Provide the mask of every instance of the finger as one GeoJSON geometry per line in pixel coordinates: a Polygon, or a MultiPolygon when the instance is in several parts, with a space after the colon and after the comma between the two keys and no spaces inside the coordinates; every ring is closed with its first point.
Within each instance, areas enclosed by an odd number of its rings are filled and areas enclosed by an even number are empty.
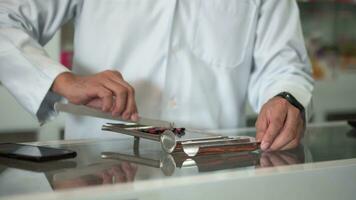
{"type": "Polygon", "coordinates": [[[281,166],[289,164],[287,162],[287,161],[284,160],[279,154],[279,152],[272,152],[269,157],[270,160],[273,166],[281,166]]]}
{"type": "Polygon", "coordinates": [[[102,107],[102,101],[100,98],[96,98],[91,100],[88,102],[83,104],[89,107],[97,109],[101,109],[102,107]]]}
{"type": "Polygon", "coordinates": [[[299,125],[297,129],[297,133],[298,133],[295,138],[296,139],[294,139],[280,149],[282,150],[286,150],[293,149],[299,146],[300,144],[301,138],[303,137],[304,131],[304,123],[303,120],[301,124],[300,122],[299,125]]]}
{"type": "Polygon", "coordinates": [[[278,122],[273,122],[268,125],[268,128],[266,132],[263,137],[261,144],[261,150],[265,151],[269,149],[275,138],[278,134],[283,126],[283,124],[278,122]]]}
{"type": "MultiPolygon", "coordinates": [[[[125,81],[121,73],[117,71],[111,71],[113,72],[110,76],[111,80],[116,82],[126,87],[129,93],[129,96],[134,99],[135,94],[135,90],[134,89],[129,83],[125,81]]],[[[135,102],[134,100],[134,103],[134,108],[137,113],[137,108],[135,102]]]]}
{"type": "MultiPolygon", "coordinates": [[[[133,121],[138,121],[139,119],[138,111],[137,111],[136,112],[132,114],[130,120],[133,121]]],[[[137,107],[136,109],[137,110],[137,107]]]]}
{"type": "Polygon", "coordinates": [[[113,116],[122,115],[122,114],[126,107],[128,94],[127,88],[120,84],[111,80],[105,80],[104,83],[105,87],[112,91],[115,97],[115,104],[112,110],[112,112],[113,116]]]}
{"type": "Polygon", "coordinates": [[[127,179],[126,178],[125,174],[121,168],[116,166],[115,166],[111,168],[110,171],[112,176],[115,176],[117,182],[120,183],[126,182],[127,179]]]}
{"type": "MultiPolygon", "coordinates": [[[[88,103],[89,102],[94,99],[100,98],[101,100],[101,110],[105,112],[108,112],[111,108],[113,104],[113,96],[112,92],[104,87],[97,87],[91,90],[90,90],[88,95],[90,99],[89,99],[88,103]]],[[[99,101],[95,101],[97,107],[98,105],[99,101]]],[[[93,105],[94,103],[90,104],[93,105]]]]}
{"type": "Polygon", "coordinates": [[[136,173],[138,169],[138,166],[136,164],[132,163],[130,163],[130,167],[133,169],[134,173],[136,173]]]}
{"type": "Polygon", "coordinates": [[[121,74],[119,72],[115,71],[112,72],[114,73],[110,75],[111,80],[116,82],[126,87],[128,94],[127,100],[127,104],[125,110],[124,110],[122,115],[124,119],[130,119],[134,121],[138,120],[137,109],[137,107],[135,99],[135,92],[133,87],[123,79],[121,74]]]}
{"type": "Polygon", "coordinates": [[[260,159],[260,163],[261,167],[272,167],[273,165],[269,158],[269,155],[265,153],[263,153],[262,157],[260,159]]]}
{"type": "Polygon", "coordinates": [[[268,158],[268,156],[262,156],[260,159],[260,163],[261,167],[271,167],[272,165],[268,158]]]}
{"type": "Polygon", "coordinates": [[[135,175],[133,170],[129,164],[130,163],[123,163],[121,166],[122,170],[125,172],[126,176],[128,182],[132,182],[134,179],[134,177],[135,175]]]}
{"type": "Polygon", "coordinates": [[[112,184],[112,180],[111,175],[106,171],[104,171],[100,174],[102,178],[103,183],[102,181],[102,184],[112,184]]]}
{"type": "Polygon", "coordinates": [[[256,127],[256,139],[258,142],[262,141],[263,136],[267,129],[267,120],[264,112],[262,111],[260,115],[259,115],[255,125],[256,127]]]}
{"type": "Polygon", "coordinates": [[[132,170],[133,176],[132,175],[134,181],[136,174],[138,170],[138,166],[136,164],[130,163],[129,164],[132,170]]]}
{"type": "Polygon", "coordinates": [[[297,138],[296,138],[280,149],[283,150],[288,150],[293,149],[299,146],[300,142],[300,140],[298,136],[297,138]]]}
{"type": "Polygon", "coordinates": [[[133,114],[137,114],[137,108],[135,98],[134,91],[132,87],[130,86],[129,85],[128,90],[127,103],[126,108],[123,112],[123,117],[126,119],[130,119],[133,114]]]}
{"type": "Polygon", "coordinates": [[[287,107],[283,106],[278,106],[280,105],[274,106],[273,105],[268,108],[270,109],[266,111],[265,114],[267,121],[267,129],[262,139],[261,145],[261,149],[265,151],[269,149],[277,135],[279,134],[284,125],[286,119],[287,113],[287,107]]]}
{"type": "Polygon", "coordinates": [[[297,164],[298,162],[298,161],[295,157],[295,156],[287,154],[288,153],[282,153],[280,156],[286,161],[288,165],[297,164]]]}
{"type": "Polygon", "coordinates": [[[299,127],[300,120],[302,120],[299,115],[299,110],[295,109],[289,109],[288,112],[286,120],[282,129],[279,135],[277,136],[273,142],[273,143],[270,148],[271,151],[279,150],[297,137],[298,125],[299,127]]]}
{"type": "Polygon", "coordinates": [[[127,119],[129,119],[133,121],[137,121],[138,119],[138,113],[135,98],[133,94],[129,91],[127,102],[127,104],[126,108],[123,113],[123,116],[127,119]]]}
{"type": "Polygon", "coordinates": [[[106,112],[110,111],[110,110],[113,105],[113,96],[112,92],[108,90],[103,87],[102,87],[100,91],[99,90],[98,95],[102,100],[102,111],[106,112]]]}

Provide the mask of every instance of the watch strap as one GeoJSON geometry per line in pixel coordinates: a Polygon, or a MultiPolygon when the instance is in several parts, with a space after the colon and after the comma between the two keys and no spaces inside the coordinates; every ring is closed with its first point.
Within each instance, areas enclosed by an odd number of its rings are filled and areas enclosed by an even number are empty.
{"type": "Polygon", "coordinates": [[[300,110],[301,113],[304,113],[305,110],[303,105],[291,94],[288,92],[282,92],[278,94],[277,93],[276,97],[281,97],[285,99],[291,104],[300,110]]]}

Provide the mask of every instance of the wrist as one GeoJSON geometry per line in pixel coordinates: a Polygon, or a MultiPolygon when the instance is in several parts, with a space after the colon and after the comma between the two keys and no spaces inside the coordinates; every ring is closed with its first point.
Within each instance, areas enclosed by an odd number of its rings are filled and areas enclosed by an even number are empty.
{"type": "Polygon", "coordinates": [[[297,108],[300,112],[304,121],[305,121],[305,109],[303,105],[291,94],[288,92],[282,92],[278,94],[274,97],[279,97],[285,99],[287,101],[292,105],[297,108]]]}
{"type": "Polygon", "coordinates": [[[66,97],[66,91],[68,90],[68,86],[74,81],[75,77],[75,75],[70,72],[64,72],[60,74],[55,78],[55,79],[51,88],[52,91],[62,96],[66,97]]]}

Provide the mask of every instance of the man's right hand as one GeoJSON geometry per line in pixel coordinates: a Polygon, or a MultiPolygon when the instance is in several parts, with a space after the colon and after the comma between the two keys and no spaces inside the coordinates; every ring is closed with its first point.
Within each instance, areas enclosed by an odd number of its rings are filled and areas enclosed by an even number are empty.
{"type": "Polygon", "coordinates": [[[81,76],[75,75],[69,72],[65,72],[59,75],[55,80],[51,90],[68,99],[69,102],[79,105],[84,105],[95,108],[100,109],[105,112],[111,112],[113,116],[120,116],[124,119],[134,121],[138,120],[138,114],[133,87],[126,82],[118,71],[107,70],[90,76],[81,76]]]}

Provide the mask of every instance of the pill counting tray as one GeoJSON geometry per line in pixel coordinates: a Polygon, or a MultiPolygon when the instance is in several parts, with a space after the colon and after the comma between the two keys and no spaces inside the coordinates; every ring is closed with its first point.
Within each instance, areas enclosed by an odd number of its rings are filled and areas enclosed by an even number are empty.
{"type": "Polygon", "coordinates": [[[184,139],[185,128],[163,128],[150,126],[146,125],[117,123],[117,124],[112,123],[108,123],[102,127],[102,130],[115,132],[117,133],[129,135],[134,137],[136,141],[139,141],[141,138],[159,142],[164,152],[169,153],[183,153],[189,157],[193,157],[199,155],[206,155],[224,153],[242,152],[246,152],[255,151],[259,149],[260,143],[256,142],[255,138],[246,136],[215,136],[198,138],[188,139],[184,139]]]}

